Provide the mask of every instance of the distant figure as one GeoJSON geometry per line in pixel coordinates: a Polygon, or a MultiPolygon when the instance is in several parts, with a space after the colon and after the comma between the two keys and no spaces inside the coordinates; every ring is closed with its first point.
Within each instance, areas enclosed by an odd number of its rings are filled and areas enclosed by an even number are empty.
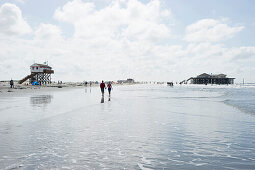
{"type": "Polygon", "coordinates": [[[89,82],[90,88],[92,86],[92,82],[91,81],[89,82]]]}
{"type": "Polygon", "coordinates": [[[100,82],[100,86],[102,94],[103,96],[104,94],[104,92],[105,84],[103,80],[101,84],[100,82]]]}
{"type": "Polygon", "coordinates": [[[109,95],[111,94],[112,86],[110,82],[107,84],[109,95]]]}
{"type": "Polygon", "coordinates": [[[14,88],[14,82],[11,78],[10,83],[10,88],[14,88]]]}

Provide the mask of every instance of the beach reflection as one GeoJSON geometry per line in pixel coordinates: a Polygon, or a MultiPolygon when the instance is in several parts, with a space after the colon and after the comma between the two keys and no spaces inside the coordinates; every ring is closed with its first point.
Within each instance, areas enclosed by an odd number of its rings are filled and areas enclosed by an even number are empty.
{"type": "Polygon", "coordinates": [[[44,107],[48,104],[51,103],[53,96],[51,95],[38,95],[34,96],[31,96],[30,99],[30,104],[34,107],[44,107]]]}
{"type": "MultiPolygon", "coordinates": [[[[85,93],[88,93],[88,91],[85,87],[85,93]]],[[[91,93],[91,87],[89,90],[89,93],[91,93]]]]}
{"type": "MultiPolygon", "coordinates": [[[[62,90],[58,92],[51,92],[52,95],[27,95],[20,97],[6,97],[0,98],[0,146],[0,169],[65,169],[104,169],[183,169],[254,169],[255,165],[254,160],[255,154],[254,150],[255,122],[254,116],[243,113],[237,109],[218,101],[224,100],[225,96],[218,92],[220,88],[211,89],[191,88],[177,87],[171,88],[160,86],[136,85],[132,86],[120,86],[114,90],[113,101],[107,92],[104,97],[99,89],[95,88],[91,95],[88,88],[86,94],[84,89],[62,90]],[[32,106],[40,106],[32,108],[32,106]]],[[[232,92],[237,89],[232,88],[225,92],[232,92]]]]}
{"type": "Polygon", "coordinates": [[[102,96],[101,99],[101,103],[104,103],[104,96],[102,96]]]}

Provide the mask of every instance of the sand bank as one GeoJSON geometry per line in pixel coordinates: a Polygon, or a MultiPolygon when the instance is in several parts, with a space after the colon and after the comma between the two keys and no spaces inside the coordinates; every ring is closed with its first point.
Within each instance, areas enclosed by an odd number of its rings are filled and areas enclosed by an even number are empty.
{"type": "MultiPolygon", "coordinates": [[[[10,88],[9,82],[7,81],[0,81],[0,97],[3,96],[17,96],[22,94],[26,94],[42,92],[53,91],[60,91],[73,89],[78,88],[84,88],[95,87],[99,87],[99,84],[97,84],[93,83],[90,87],[90,85],[85,86],[84,83],[80,82],[66,82],[61,84],[55,83],[45,85],[37,86],[36,86],[29,84],[28,85],[24,83],[25,84],[19,84],[16,82],[15,81],[14,88],[10,88]]],[[[115,84],[112,86],[121,85],[134,85],[132,84],[127,83],[123,84],[115,84]]]]}
{"type": "MultiPolygon", "coordinates": [[[[26,93],[36,93],[42,91],[49,91],[64,90],[76,88],[84,88],[85,86],[81,83],[66,83],[60,84],[54,83],[46,85],[36,86],[23,84],[19,84],[15,83],[14,88],[10,88],[9,82],[0,82],[0,96],[13,96],[20,95],[26,93]]],[[[92,86],[96,86],[95,84],[92,86]]]]}

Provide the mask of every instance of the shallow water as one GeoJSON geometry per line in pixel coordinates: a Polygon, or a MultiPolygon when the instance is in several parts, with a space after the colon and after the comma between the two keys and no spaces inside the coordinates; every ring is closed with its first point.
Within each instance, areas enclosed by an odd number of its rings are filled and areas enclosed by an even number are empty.
{"type": "MultiPolygon", "coordinates": [[[[242,94],[242,90],[250,94],[254,94],[239,88],[219,88],[200,86],[185,87],[169,87],[158,85],[137,85],[135,86],[124,86],[114,87],[111,98],[106,93],[103,99],[98,88],[90,88],[51,92],[40,92],[40,94],[28,94],[18,97],[0,97],[0,169],[13,169],[17,168],[26,169],[46,169],[53,168],[68,169],[100,169],[104,168],[113,169],[204,169],[255,169],[255,117],[253,107],[246,107],[241,104],[236,105],[233,101],[242,94]]],[[[242,99],[242,103],[249,105],[247,97],[242,99]]]]}

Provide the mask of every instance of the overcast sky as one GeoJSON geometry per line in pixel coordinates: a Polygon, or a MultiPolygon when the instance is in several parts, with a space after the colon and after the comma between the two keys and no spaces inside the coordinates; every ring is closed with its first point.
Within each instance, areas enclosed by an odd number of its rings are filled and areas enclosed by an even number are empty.
{"type": "Polygon", "coordinates": [[[205,72],[214,74],[223,73],[236,78],[236,82],[242,82],[243,77],[248,82],[255,82],[255,14],[254,9],[255,1],[249,0],[133,0],[45,0],[38,1],[31,0],[0,0],[0,80],[20,79],[29,74],[29,66],[35,62],[40,63],[46,61],[56,70],[52,80],[72,81],[95,80],[114,80],[130,78],[137,80],[180,81],[205,72]]]}

